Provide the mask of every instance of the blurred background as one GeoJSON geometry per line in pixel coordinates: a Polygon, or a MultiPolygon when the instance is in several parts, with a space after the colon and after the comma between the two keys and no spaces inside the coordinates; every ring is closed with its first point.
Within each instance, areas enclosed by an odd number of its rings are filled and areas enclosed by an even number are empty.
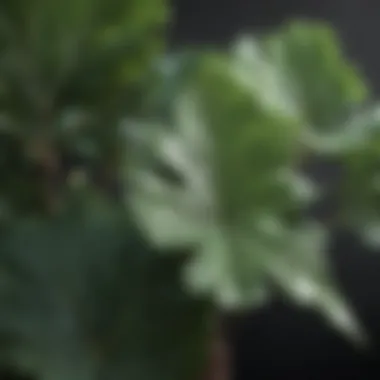
{"type": "MultiPolygon", "coordinates": [[[[298,310],[287,305],[279,298],[264,310],[240,317],[232,322],[229,331],[229,338],[234,352],[235,380],[262,379],[279,379],[285,377],[296,379],[377,379],[380,375],[380,252],[371,252],[363,247],[358,238],[342,231],[336,231],[332,237],[330,254],[343,291],[352,301],[373,339],[372,347],[366,351],[358,351],[346,342],[311,311],[298,310]]],[[[260,32],[276,27],[289,20],[302,18],[324,20],[333,25],[343,41],[347,54],[366,76],[375,94],[380,95],[380,54],[377,43],[380,32],[380,2],[372,0],[176,0],[171,37],[173,49],[182,44],[227,46],[232,38],[242,31],[260,32]]],[[[333,168],[323,165],[312,169],[321,181],[333,181],[335,174],[333,168]]],[[[327,214],[332,210],[334,201],[319,206],[327,214]]]]}
{"type": "MultiPolygon", "coordinates": [[[[262,310],[232,318],[227,325],[228,340],[233,352],[234,374],[233,380],[262,380],[281,379],[288,376],[294,380],[341,379],[377,379],[380,375],[380,252],[374,252],[364,247],[359,238],[344,231],[336,231],[331,235],[330,254],[341,289],[351,301],[372,338],[372,346],[366,350],[357,350],[337,332],[328,326],[324,320],[311,310],[299,309],[291,306],[280,298],[275,299],[262,310]]],[[[301,18],[323,20],[331,23],[342,39],[346,53],[367,78],[375,95],[380,96],[380,52],[377,48],[377,39],[380,34],[380,2],[374,0],[175,0],[170,37],[172,49],[185,45],[213,45],[226,47],[235,36],[244,31],[258,33],[277,27],[290,20],[301,18]]],[[[328,164],[310,168],[319,181],[334,181],[338,173],[328,164]]],[[[327,217],[334,210],[334,200],[327,199],[314,211],[327,217]]],[[[0,380],[13,380],[3,376],[0,380]]]]}

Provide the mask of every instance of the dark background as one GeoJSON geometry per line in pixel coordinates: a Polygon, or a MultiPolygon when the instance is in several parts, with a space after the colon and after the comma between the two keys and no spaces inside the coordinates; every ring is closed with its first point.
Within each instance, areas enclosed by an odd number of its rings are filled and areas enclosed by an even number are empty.
{"type": "MultiPolygon", "coordinates": [[[[340,231],[332,234],[331,257],[343,291],[354,305],[360,318],[372,336],[373,342],[371,349],[362,352],[354,348],[325,324],[322,318],[312,312],[293,308],[278,299],[265,309],[240,318],[230,332],[230,339],[235,355],[235,380],[258,379],[280,379],[284,377],[307,380],[316,379],[377,379],[380,375],[380,253],[366,250],[358,239],[349,233],[340,231]]],[[[342,39],[348,55],[368,78],[375,95],[380,95],[380,56],[377,39],[380,34],[380,2],[375,0],[204,0],[177,0],[172,29],[173,46],[185,44],[193,45],[208,44],[227,46],[229,41],[241,31],[259,31],[278,26],[285,21],[296,18],[308,18],[328,21],[336,28],[342,39]]],[[[325,167],[316,170],[322,179],[331,175],[330,170],[325,167]]]]}

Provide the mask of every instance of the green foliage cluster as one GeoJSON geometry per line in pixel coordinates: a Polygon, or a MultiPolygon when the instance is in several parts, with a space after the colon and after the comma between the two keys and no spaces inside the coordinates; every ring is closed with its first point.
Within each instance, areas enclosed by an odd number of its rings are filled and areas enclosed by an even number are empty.
{"type": "Polygon", "coordinates": [[[261,38],[245,36],[237,40],[227,52],[213,50],[173,54],[165,53],[165,27],[169,12],[165,0],[66,0],[51,2],[44,0],[3,0],[0,5],[0,162],[2,179],[0,187],[0,361],[30,372],[42,380],[165,379],[195,380],[203,369],[209,340],[219,312],[257,306],[267,299],[274,285],[297,303],[318,309],[338,328],[359,342],[366,336],[338,291],[326,259],[328,230],[305,212],[324,192],[302,169],[308,158],[333,157],[342,165],[341,198],[337,221],[363,231],[378,229],[378,111],[370,102],[365,83],[345,59],[333,32],[326,26],[303,22],[293,23],[261,38]],[[123,196],[110,195],[109,182],[117,182],[123,196]],[[64,160],[75,155],[81,163],[67,170],[64,160]],[[102,171],[110,175],[100,185],[92,175],[102,171]]]}

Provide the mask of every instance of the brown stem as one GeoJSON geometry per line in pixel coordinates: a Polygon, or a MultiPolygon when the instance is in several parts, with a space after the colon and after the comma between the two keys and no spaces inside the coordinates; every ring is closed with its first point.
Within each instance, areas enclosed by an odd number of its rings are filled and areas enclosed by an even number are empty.
{"type": "Polygon", "coordinates": [[[202,380],[232,380],[231,372],[232,368],[230,348],[224,333],[222,323],[218,320],[215,327],[215,331],[211,339],[209,351],[209,356],[204,377],[203,376],[202,380]]]}

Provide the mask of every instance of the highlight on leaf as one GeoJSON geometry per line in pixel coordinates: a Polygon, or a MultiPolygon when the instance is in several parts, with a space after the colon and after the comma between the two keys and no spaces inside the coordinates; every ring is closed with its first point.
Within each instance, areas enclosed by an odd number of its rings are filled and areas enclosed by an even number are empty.
{"type": "MultiPolygon", "coordinates": [[[[323,264],[325,251],[325,235],[308,230],[308,220],[299,212],[319,195],[312,182],[303,175],[297,165],[304,134],[311,127],[294,113],[289,114],[287,107],[280,108],[281,96],[276,104],[260,97],[262,93],[238,79],[231,67],[236,64],[234,59],[216,55],[204,58],[192,84],[178,92],[172,102],[172,116],[159,132],[151,133],[157,126],[128,125],[130,136],[139,137],[139,144],[143,143],[151,157],[135,155],[129,158],[132,168],[126,175],[129,196],[127,200],[140,226],[155,245],[162,248],[190,246],[194,252],[193,257],[184,269],[184,282],[193,294],[209,295],[223,309],[245,308],[253,304],[260,305],[269,293],[268,283],[273,281],[300,304],[313,305],[352,338],[359,342],[365,335],[350,311],[349,305],[336,295],[327,265],[323,264]],[[179,181],[170,181],[158,168],[158,163],[177,174],[179,181]],[[309,292],[303,289],[306,282],[309,292]]],[[[283,82],[277,83],[273,77],[274,85],[281,89],[283,82]]],[[[132,147],[137,141],[131,138],[132,147]]],[[[253,71],[252,77],[261,73],[253,71]]]]}

